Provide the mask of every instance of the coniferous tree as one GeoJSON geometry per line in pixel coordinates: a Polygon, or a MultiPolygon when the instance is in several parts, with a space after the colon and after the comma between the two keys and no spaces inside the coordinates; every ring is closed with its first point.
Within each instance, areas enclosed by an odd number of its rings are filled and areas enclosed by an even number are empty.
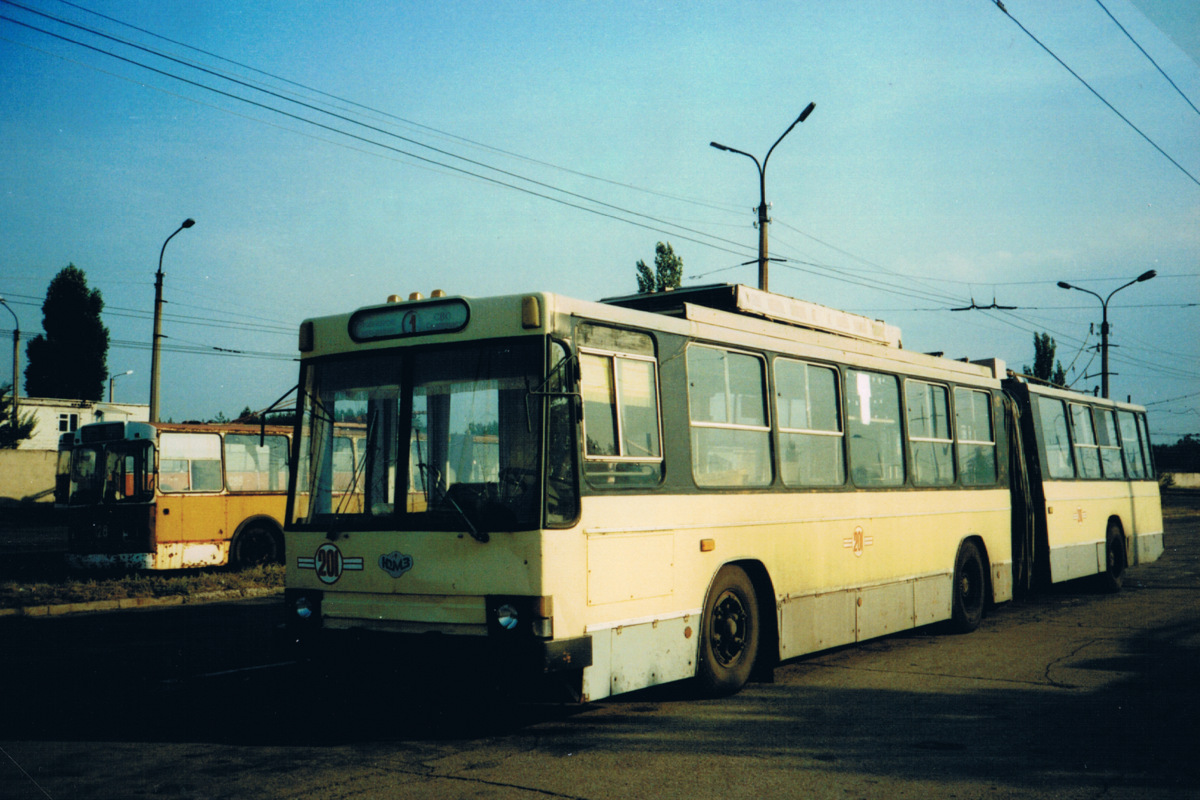
{"type": "Polygon", "coordinates": [[[108,376],[107,357],[110,334],[100,318],[104,305],[100,290],[88,290],[85,273],[70,263],[50,282],[42,308],[44,333],[33,338],[27,346],[26,391],[27,396],[102,401],[105,380],[108,376]]]}

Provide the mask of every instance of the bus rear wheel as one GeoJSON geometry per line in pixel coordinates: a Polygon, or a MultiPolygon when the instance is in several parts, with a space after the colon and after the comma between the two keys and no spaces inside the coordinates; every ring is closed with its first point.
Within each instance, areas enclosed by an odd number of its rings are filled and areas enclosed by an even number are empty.
{"type": "Polygon", "coordinates": [[[952,595],[952,614],[950,622],[950,630],[957,633],[968,633],[978,628],[982,620],[986,598],[987,575],[983,557],[977,545],[970,540],[961,544],[955,564],[952,595]]]}
{"type": "Polygon", "coordinates": [[[751,676],[758,654],[761,626],[757,595],[753,584],[744,570],[734,566],[726,566],[719,571],[710,590],[703,614],[697,680],[698,687],[705,696],[720,696],[732,694],[741,689],[751,676]]]}
{"type": "Polygon", "coordinates": [[[1125,540],[1120,526],[1117,522],[1113,521],[1109,524],[1106,536],[1106,570],[1099,576],[1101,589],[1107,592],[1116,593],[1122,588],[1123,574],[1126,564],[1125,540]]]}
{"type": "Polygon", "coordinates": [[[230,559],[233,566],[238,569],[248,567],[282,563],[282,550],[277,533],[266,525],[254,524],[242,531],[234,541],[230,559]]]}

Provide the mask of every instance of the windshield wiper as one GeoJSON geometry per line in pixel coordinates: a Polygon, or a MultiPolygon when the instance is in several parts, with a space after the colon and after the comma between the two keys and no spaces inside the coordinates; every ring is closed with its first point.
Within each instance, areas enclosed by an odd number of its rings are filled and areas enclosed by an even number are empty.
{"type": "Polygon", "coordinates": [[[465,524],[472,538],[482,543],[490,542],[490,537],[487,532],[476,527],[466,512],[451,495],[448,489],[441,489],[440,476],[436,468],[422,462],[417,465],[425,478],[427,497],[431,486],[434,490],[439,490],[440,496],[439,500],[444,500],[454,509],[465,524]]]}

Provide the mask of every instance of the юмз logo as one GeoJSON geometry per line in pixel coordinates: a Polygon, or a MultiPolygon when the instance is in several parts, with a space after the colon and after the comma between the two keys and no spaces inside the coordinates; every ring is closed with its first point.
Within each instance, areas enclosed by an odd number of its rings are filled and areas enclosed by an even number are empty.
{"type": "Polygon", "coordinates": [[[378,562],[381,569],[388,573],[393,578],[398,578],[413,567],[413,560],[411,556],[403,554],[398,551],[394,551],[380,556],[378,562]]]}

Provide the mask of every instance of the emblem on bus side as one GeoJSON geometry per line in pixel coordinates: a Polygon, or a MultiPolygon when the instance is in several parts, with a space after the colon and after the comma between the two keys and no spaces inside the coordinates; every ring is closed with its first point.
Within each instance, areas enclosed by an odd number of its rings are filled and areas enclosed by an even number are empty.
{"type": "Polygon", "coordinates": [[[843,538],[843,547],[852,550],[856,557],[862,557],[865,546],[873,545],[873,536],[866,536],[862,527],[858,526],[854,531],[852,537],[843,538]]]}
{"type": "Polygon", "coordinates": [[[378,565],[393,578],[398,578],[413,567],[413,558],[398,551],[394,551],[388,554],[380,555],[378,565]]]}
{"type": "Polygon", "coordinates": [[[362,557],[344,557],[336,545],[331,542],[325,542],[319,546],[312,557],[297,557],[297,569],[315,569],[319,580],[326,584],[333,584],[339,579],[344,571],[361,571],[364,567],[364,561],[362,557]]]}

